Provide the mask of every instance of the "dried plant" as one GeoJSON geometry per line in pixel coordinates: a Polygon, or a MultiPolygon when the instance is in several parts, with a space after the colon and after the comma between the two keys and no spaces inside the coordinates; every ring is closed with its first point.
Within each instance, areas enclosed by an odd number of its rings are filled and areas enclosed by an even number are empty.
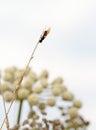
{"type": "Polygon", "coordinates": [[[42,43],[50,31],[50,28],[49,28],[43,32],[35,46],[26,66],[24,69],[18,68],[15,66],[8,68],[7,68],[2,72],[4,76],[1,76],[2,82],[3,82],[0,88],[0,93],[2,96],[3,100],[3,104],[5,112],[5,117],[1,125],[1,126],[0,130],[2,129],[5,122],[6,120],[6,126],[7,130],[86,130],[88,125],[89,125],[89,122],[84,120],[84,118],[79,114],[79,110],[82,106],[82,104],[80,100],[76,99],[73,93],[69,91],[67,86],[64,83],[64,81],[62,77],[57,77],[49,83],[49,73],[47,70],[43,70],[40,74],[38,74],[32,70],[29,66],[30,63],[38,46],[39,43],[42,43]],[[11,128],[9,128],[8,114],[14,102],[19,102],[19,107],[16,125],[11,128]],[[25,121],[21,122],[20,123],[21,119],[23,107],[23,104],[26,100],[29,105],[30,110],[28,114],[25,121]],[[6,111],[5,102],[9,102],[10,104],[8,111],[6,111]],[[56,111],[53,119],[50,115],[56,111]],[[56,117],[56,114],[60,116],[56,117]],[[48,112],[51,111],[51,113],[48,112]]]}
{"type": "Polygon", "coordinates": [[[3,91],[1,81],[1,73],[0,75],[0,81],[1,93],[3,103],[4,111],[6,119],[5,122],[6,122],[6,126],[7,130],[9,130],[9,123],[8,116],[6,110],[5,101],[3,93],[2,89],[3,91]]]}
{"type": "Polygon", "coordinates": [[[4,119],[0,129],[2,129],[3,126],[9,112],[12,106],[12,105],[14,102],[17,96],[17,93],[22,81],[24,76],[26,72],[33,57],[39,43],[43,42],[43,41],[49,33],[50,32],[50,28],[46,29],[48,30],[44,30],[44,31],[40,38],[36,44],[32,52],[31,57],[30,57],[26,66],[24,70],[21,75],[21,77],[20,77],[15,90],[14,92],[14,96],[10,104],[8,111],[7,110],[6,115],[4,119]]]}
{"type": "MultiPolygon", "coordinates": [[[[62,77],[58,77],[54,79],[54,80],[50,82],[48,81],[49,77],[49,74],[47,70],[43,70],[38,76],[37,72],[36,74],[31,68],[27,69],[27,70],[23,81],[17,92],[17,96],[16,101],[20,103],[19,108],[17,121],[16,125],[11,128],[11,130],[18,130],[16,129],[24,130],[28,129],[29,130],[47,130],[72,130],[70,129],[79,130],[83,130],[87,129],[89,122],[84,120],[82,116],[79,114],[79,110],[82,106],[82,104],[80,100],[76,99],[72,92],[69,91],[67,86],[64,84],[63,79],[62,77]],[[29,105],[30,109],[30,111],[27,118],[21,124],[20,122],[23,108],[23,104],[26,100],[27,101],[29,105]],[[56,109],[56,113],[61,116],[57,118],[55,115],[53,120],[48,113],[48,109],[50,111],[51,109],[52,113],[54,113],[54,109],[56,109]]],[[[12,98],[12,95],[10,98],[6,96],[6,92],[8,92],[8,91],[13,93],[15,89],[15,84],[19,77],[17,77],[17,74],[22,72],[24,70],[16,67],[10,67],[11,68],[8,68],[3,72],[6,76],[6,73],[10,73],[12,79],[8,78],[2,77],[3,82],[10,84],[9,88],[7,87],[2,89],[6,90],[4,91],[3,92],[5,96],[5,100],[6,102],[10,102],[12,98]],[[13,68],[14,68],[16,69],[14,70],[13,68]],[[12,72],[13,69],[14,71],[12,72]]]]}

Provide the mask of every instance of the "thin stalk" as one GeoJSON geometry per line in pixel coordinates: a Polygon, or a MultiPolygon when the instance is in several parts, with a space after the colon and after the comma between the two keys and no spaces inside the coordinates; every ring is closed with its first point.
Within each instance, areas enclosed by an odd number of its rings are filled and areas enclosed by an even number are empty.
{"type": "MultiPolygon", "coordinates": [[[[14,96],[11,102],[7,112],[6,114],[7,116],[9,112],[17,96],[18,89],[20,88],[23,78],[28,68],[31,61],[33,57],[37,47],[39,43],[40,42],[37,42],[34,48],[30,58],[21,76],[16,87],[15,91],[14,92],[14,96]]],[[[5,117],[1,125],[1,130],[3,126],[6,119],[6,117],[5,117]]]]}
{"type": "MultiPolygon", "coordinates": [[[[5,105],[4,95],[3,95],[3,92],[1,91],[2,101],[3,101],[4,113],[5,113],[6,128],[7,128],[7,130],[9,130],[9,120],[8,120],[8,116],[6,111],[6,105],[5,105]]],[[[0,75],[0,85],[2,87],[2,84],[1,84],[1,75],[0,75]]],[[[1,130],[1,127],[0,130],[1,130]]],[[[1,89],[2,90],[2,89],[1,89]]]]}
{"type": "Polygon", "coordinates": [[[22,107],[23,103],[23,100],[20,100],[19,110],[18,113],[17,124],[21,123],[20,122],[21,116],[22,107]]]}
{"type": "Polygon", "coordinates": [[[6,113],[6,108],[5,104],[4,95],[2,94],[3,105],[4,107],[4,111],[6,119],[5,118],[6,126],[7,130],[9,130],[9,122],[7,112],[6,113]]]}
{"type": "MultiPolygon", "coordinates": [[[[7,112],[6,114],[7,116],[9,112],[17,96],[18,89],[20,88],[23,78],[28,68],[30,63],[34,56],[34,54],[37,48],[39,43],[43,43],[42,42],[46,37],[49,33],[50,32],[50,28],[48,28],[48,29],[43,32],[43,33],[40,37],[34,48],[30,57],[27,64],[26,65],[24,70],[19,80],[15,90],[14,92],[14,96],[11,102],[7,112]]],[[[1,125],[1,126],[0,130],[1,130],[3,126],[6,119],[6,117],[5,117],[1,125]]]]}

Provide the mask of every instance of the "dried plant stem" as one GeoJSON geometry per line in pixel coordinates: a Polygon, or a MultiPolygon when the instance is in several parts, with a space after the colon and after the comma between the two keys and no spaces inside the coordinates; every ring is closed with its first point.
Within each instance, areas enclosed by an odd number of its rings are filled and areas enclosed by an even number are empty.
{"type": "MultiPolygon", "coordinates": [[[[2,90],[1,92],[2,98],[4,110],[5,116],[6,126],[7,130],[9,130],[9,123],[8,116],[6,111],[6,107],[4,97],[2,90]]],[[[0,77],[0,85],[2,88],[1,79],[1,74],[0,77]]],[[[0,129],[1,130],[1,127],[0,129]]]]}
{"type": "MultiPolygon", "coordinates": [[[[13,98],[9,107],[7,112],[6,113],[7,117],[8,115],[8,114],[12,106],[12,105],[16,98],[13,98]]],[[[5,117],[2,123],[0,130],[2,130],[2,128],[4,124],[5,120],[6,122],[6,117],[5,117]]]]}
{"type": "MultiPolygon", "coordinates": [[[[11,102],[7,112],[6,111],[6,116],[8,116],[8,114],[17,96],[18,89],[19,89],[22,82],[24,76],[28,68],[30,63],[33,58],[35,52],[39,43],[43,43],[42,42],[46,37],[49,33],[50,32],[50,28],[46,29],[48,30],[45,30],[39,39],[34,48],[30,57],[26,66],[25,67],[24,71],[23,71],[21,76],[16,87],[15,91],[14,92],[14,96],[11,102]]],[[[1,130],[3,126],[6,119],[6,117],[5,117],[1,125],[1,126],[0,130],[1,130]]]]}
{"type": "Polygon", "coordinates": [[[3,93],[2,96],[2,97],[4,109],[5,116],[6,120],[5,118],[6,126],[7,130],[9,130],[9,123],[8,116],[6,110],[5,102],[3,93]]]}
{"type": "MultiPolygon", "coordinates": [[[[33,58],[34,54],[39,43],[39,41],[38,41],[35,46],[29,60],[28,61],[28,62],[19,80],[15,90],[14,92],[14,96],[11,102],[7,112],[6,111],[6,116],[8,116],[8,114],[17,96],[18,89],[19,89],[22,82],[24,76],[28,68],[30,63],[33,58]]],[[[0,130],[1,130],[3,126],[6,119],[6,117],[5,117],[1,125],[1,126],[0,130]]]]}

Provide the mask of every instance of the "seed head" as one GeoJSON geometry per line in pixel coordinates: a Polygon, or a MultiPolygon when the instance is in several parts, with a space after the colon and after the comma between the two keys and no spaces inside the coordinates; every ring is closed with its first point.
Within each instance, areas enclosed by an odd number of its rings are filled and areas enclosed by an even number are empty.
{"type": "Polygon", "coordinates": [[[30,91],[25,88],[22,88],[18,90],[18,99],[21,99],[22,100],[27,98],[30,92],[28,92],[30,91]]]}
{"type": "Polygon", "coordinates": [[[51,97],[47,100],[47,104],[50,106],[54,106],[55,104],[55,99],[52,97],[51,97]]]}
{"type": "Polygon", "coordinates": [[[37,105],[39,101],[39,100],[36,94],[32,93],[32,94],[28,96],[28,101],[30,105],[37,105]]]}
{"type": "Polygon", "coordinates": [[[11,101],[13,97],[13,93],[10,91],[5,91],[4,93],[4,97],[5,101],[10,102],[11,101]]]}
{"type": "Polygon", "coordinates": [[[80,108],[82,107],[82,104],[80,100],[74,100],[73,104],[74,103],[73,105],[75,106],[73,107],[80,108]]]}
{"type": "Polygon", "coordinates": [[[78,114],[78,109],[74,107],[73,107],[69,109],[68,114],[71,115],[69,116],[73,118],[77,116],[78,114]]]}
{"type": "Polygon", "coordinates": [[[39,40],[39,43],[43,43],[42,42],[46,37],[49,33],[50,32],[50,28],[49,28],[45,30],[41,36],[39,40]]]}

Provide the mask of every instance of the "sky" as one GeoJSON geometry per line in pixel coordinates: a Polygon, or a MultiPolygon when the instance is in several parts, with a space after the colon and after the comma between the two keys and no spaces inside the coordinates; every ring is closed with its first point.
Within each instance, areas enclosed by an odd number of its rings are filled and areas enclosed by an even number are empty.
{"type": "Polygon", "coordinates": [[[33,60],[30,66],[37,72],[41,72],[42,69],[47,69],[50,73],[50,77],[53,78],[60,75],[64,78],[65,83],[71,91],[75,94],[76,98],[82,99],[84,105],[81,111],[82,115],[84,115],[85,119],[88,119],[91,123],[89,130],[92,130],[96,128],[96,106],[95,102],[96,96],[96,41],[96,0],[38,0],[7,0],[0,0],[0,62],[0,68],[3,69],[9,66],[15,65],[19,67],[24,67],[29,58],[33,48],[45,27],[50,27],[51,31],[49,35],[42,44],[40,44],[37,50],[33,60]]]}

